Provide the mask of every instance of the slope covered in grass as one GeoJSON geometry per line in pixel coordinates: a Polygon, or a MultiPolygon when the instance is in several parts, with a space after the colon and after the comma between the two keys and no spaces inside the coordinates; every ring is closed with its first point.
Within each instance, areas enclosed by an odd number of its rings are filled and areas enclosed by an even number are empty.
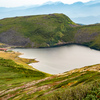
{"type": "Polygon", "coordinates": [[[78,28],[74,29],[78,31],[75,33],[74,42],[76,43],[85,45],[90,47],[91,48],[92,48],[100,50],[100,24],[95,24],[93,25],[89,25],[77,27],[78,28]]]}
{"type": "Polygon", "coordinates": [[[100,98],[99,96],[100,92],[100,65],[87,66],[83,68],[70,71],[62,74],[49,76],[50,77],[45,77],[48,75],[41,72],[34,70],[27,69],[23,68],[23,66],[16,64],[12,61],[11,60],[7,60],[0,58],[0,99],[13,100],[29,100],[27,99],[34,100],[83,100],[81,99],[87,100],[91,100],[91,98],[95,98],[99,100],[100,98]]]}
{"type": "Polygon", "coordinates": [[[42,72],[36,70],[28,69],[27,67],[27,69],[22,65],[16,64],[14,61],[6,59],[0,58],[0,91],[5,89],[9,89],[13,87],[14,85],[14,87],[20,85],[24,84],[31,81],[41,79],[47,77],[48,75],[42,72]]]}
{"type": "Polygon", "coordinates": [[[76,26],[77,25],[73,22],[66,16],[62,14],[51,14],[47,15],[43,15],[29,16],[21,17],[9,18],[1,20],[0,21],[0,42],[2,42],[11,45],[19,46],[34,47],[43,47],[52,46],[59,42],[60,41],[65,39],[64,37],[67,36],[66,38],[66,41],[72,40],[73,34],[71,31],[72,29],[71,25],[74,26],[76,26]]]}
{"type": "Polygon", "coordinates": [[[0,20],[0,42],[3,43],[7,44],[11,46],[28,47],[47,47],[66,44],[72,43],[85,45],[95,49],[99,49],[100,51],[100,24],[89,25],[81,26],[76,24],[72,21],[71,21],[69,17],[63,14],[50,14],[48,15],[43,15],[27,16],[11,18],[7,18],[0,20]]]}

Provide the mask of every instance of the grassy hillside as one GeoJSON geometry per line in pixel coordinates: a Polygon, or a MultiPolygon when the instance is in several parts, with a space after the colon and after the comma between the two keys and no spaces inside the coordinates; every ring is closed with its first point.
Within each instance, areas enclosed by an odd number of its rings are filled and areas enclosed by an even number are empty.
{"type": "Polygon", "coordinates": [[[26,68],[22,65],[17,64],[13,61],[9,59],[6,59],[0,58],[0,91],[4,90],[5,88],[5,90],[10,89],[13,87],[20,86],[28,82],[44,78],[48,76],[48,75],[42,72],[38,71],[34,69],[26,68]]]}
{"type": "Polygon", "coordinates": [[[31,47],[43,47],[52,46],[59,42],[60,41],[64,40],[69,41],[73,40],[73,33],[71,32],[72,28],[71,25],[74,26],[76,26],[77,25],[73,22],[66,16],[62,14],[48,14],[50,15],[45,15],[29,16],[19,17],[3,19],[4,20],[0,20],[0,42],[9,44],[10,45],[22,46],[31,47]],[[66,35],[66,40],[65,38],[66,35]]]}
{"type": "Polygon", "coordinates": [[[81,26],[76,24],[72,21],[66,15],[62,14],[51,14],[47,15],[43,15],[27,16],[11,18],[7,18],[0,20],[0,42],[3,43],[7,44],[11,46],[28,47],[48,47],[57,45],[61,45],[71,43],[75,43],[84,45],[88,46],[92,48],[99,49],[100,51],[100,24],[91,25],[81,26]]]}
{"type": "Polygon", "coordinates": [[[74,70],[58,75],[54,75],[47,77],[48,75],[46,74],[35,70],[29,69],[24,68],[24,66],[16,64],[14,61],[1,58],[0,59],[0,100],[39,100],[83,100],[99,100],[100,98],[100,65],[89,66],[79,69],[74,70]]]}
{"type": "Polygon", "coordinates": [[[92,25],[89,25],[77,27],[78,28],[74,29],[78,31],[75,33],[74,42],[80,44],[88,46],[91,48],[97,49],[100,50],[100,24],[96,24],[92,25]]]}

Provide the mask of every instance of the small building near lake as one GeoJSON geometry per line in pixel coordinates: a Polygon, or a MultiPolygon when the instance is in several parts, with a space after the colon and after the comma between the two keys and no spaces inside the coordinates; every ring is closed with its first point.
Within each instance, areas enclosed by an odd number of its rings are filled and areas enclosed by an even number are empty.
{"type": "Polygon", "coordinates": [[[7,51],[7,49],[5,48],[0,48],[0,51],[7,51]]]}

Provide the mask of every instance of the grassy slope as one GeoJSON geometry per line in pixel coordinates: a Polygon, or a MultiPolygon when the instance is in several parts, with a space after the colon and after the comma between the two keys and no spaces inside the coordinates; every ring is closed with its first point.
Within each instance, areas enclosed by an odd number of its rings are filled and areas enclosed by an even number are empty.
{"type": "Polygon", "coordinates": [[[74,29],[78,31],[75,33],[74,42],[80,44],[88,46],[88,47],[100,50],[100,24],[95,24],[93,25],[89,25],[77,27],[78,28],[74,29]]]}
{"type": "MultiPolygon", "coordinates": [[[[49,15],[45,15],[29,16],[23,17],[9,18],[1,20],[0,21],[0,33],[2,34],[4,32],[8,32],[9,30],[13,30],[13,31],[18,33],[18,35],[21,35],[25,37],[30,39],[33,43],[34,41],[34,47],[43,47],[57,45],[55,44],[59,42],[57,41],[71,41],[73,40],[72,36],[73,38],[73,31],[72,33],[73,27],[72,29],[71,25],[76,25],[75,23],[71,21],[68,17],[62,14],[51,14],[49,15]]],[[[31,43],[26,45],[27,47],[31,47],[32,45],[31,43]]],[[[10,44],[14,42],[13,37],[11,43],[7,42],[10,44]]],[[[10,37],[9,35],[8,37],[10,37]]]]}
{"type": "MultiPolygon", "coordinates": [[[[2,100],[6,99],[7,100],[26,100],[30,99],[31,100],[35,99],[44,100],[66,100],[66,99],[70,100],[77,99],[77,100],[83,98],[99,98],[99,96],[100,90],[99,92],[100,84],[100,66],[99,64],[91,66],[87,66],[83,68],[78,69],[67,72],[60,75],[53,75],[51,76],[42,72],[36,71],[38,70],[33,69],[26,64],[27,63],[30,61],[26,59],[21,59],[18,57],[19,53],[7,52],[0,52],[1,53],[0,56],[4,57],[2,58],[0,58],[0,99],[2,100]],[[11,59],[13,59],[11,60],[8,60],[8,58],[11,59]],[[2,59],[5,58],[7,59],[2,59]],[[19,63],[17,64],[15,63],[19,63]],[[17,61],[16,60],[17,58],[17,61]],[[19,64],[20,63],[20,66],[19,64]]],[[[89,99],[85,99],[87,100],[89,99]]]]}
{"type": "Polygon", "coordinates": [[[97,98],[97,95],[99,99],[99,93],[100,91],[97,89],[99,89],[100,73],[100,65],[87,66],[83,68],[74,70],[64,73],[60,75],[53,75],[51,76],[42,72],[33,69],[26,64],[30,62],[28,59],[21,59],[18,57],[19,53],[9,52],[0,52],[0,55],[2,58],[0,58],[0,99],[2,100],[6,99],[7,100],[21,100],[34,99],[45,100],[55,100],[60,98],[60,100],[62,100],[68,98],[68,100],[72,100],[78,98],[97,98]],[[77,93],[76,91],[78,90],[79,92],[77,93]],[[95,88],[93,88],[94,86],[95,84],[95,88]],[[12,61],[13,59],[15,61],[12,61]],[[93,82],[97,81],[96,82],[96,83],[93,82]],[[12,60],[10,60],[11,58],[12,60]],[[93,94],[92,92],[93,90],[93,94]]]}
{"type": "MultiPolygon", "coordinates": [[[[74,70],[64,73],[60,75],[55,75],[45,78],[47,75],[41,72],[33,70],[23,68],[23,66],[15,63],[11,60],[7,60],[0,58],[0,96],[1,100],[4,99],[9,100],[29,100],[27,99],[34,100],[73,100],[78,100],[84,98],[95,98],[99,100],[100,88],[100,65],[88,66],[87,66],[83,68],[74,70]],[[43,79],[44,78],[46,79],[43,79]]],[[[88,100],[90,99],[86,99],[84,100],[88,100]]]]}
{"type": "Polygon", "coordinates": [[[13,87],[19,86],[28,82],[35,80],[41,79],[47,77],[48,75],[42,72],[35,70],[33,70],[29,68],[26,69],[23,65],[16,64],[15,62],[9,59],[6,59],[0,58],[0,91],[6,89],[4,90],[9,89],[13,87]]]}
{"type": "Polygon", "coordinates": [[[92,48],[99,49],[100,51],[100,24],[91,25],[81,26],[78,25],[71,21],[66,15],[62,14],[48,14],[50,15],[45,15],[27,16],[22,17],[8,18],[0,20],[0,42],[6,43],[6,44],[23,46],[28,47],[44,47],[53,46],[61,44],[76,43],[86,45],[92,48]],[[2,39],[3,37],[3,41],[2,39]],[[20,37],[22,38],[19,38],[20,37]],[[24,41],[26,42],[23,42],[24,41]]]}

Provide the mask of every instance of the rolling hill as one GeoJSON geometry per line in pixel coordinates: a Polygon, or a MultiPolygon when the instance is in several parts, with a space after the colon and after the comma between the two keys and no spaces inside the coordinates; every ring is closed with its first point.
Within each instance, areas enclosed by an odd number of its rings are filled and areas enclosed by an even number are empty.
{"type": "Polygon", "coordinates": [[[67,16],[63,14],[51,14],[47,15],[43,15],[27,16],[26,16],[10,18],[7,18],[0,20],[0,42],[3,43],[7,44],[11,46],[24,47],[48,47],[62,45],[69,44],[71,43],[85,45],[95,49],[100,49],[100,24],[88,25],[82,26],[75,23],[67,16]]]}
{"type": "Polygon", "coordinates": [[[30,47],[48,47],[53,46],[60,42],[64,40],[67,42],[71,41],[74,34],[70,31],[73,29],[72,26],[76,26],[78,25],[73,22],[66,16],[62,14],[48,14],[50,15],[45,15],[29,16],[20,17],[10,18],[0,20],[0,41],[1,43],[5,43],[10,45],[30,47]],[[68,33],[70,32],[71,34],[68,33]],[[65,37],[66,34],[66,39],[65,37]]]}

